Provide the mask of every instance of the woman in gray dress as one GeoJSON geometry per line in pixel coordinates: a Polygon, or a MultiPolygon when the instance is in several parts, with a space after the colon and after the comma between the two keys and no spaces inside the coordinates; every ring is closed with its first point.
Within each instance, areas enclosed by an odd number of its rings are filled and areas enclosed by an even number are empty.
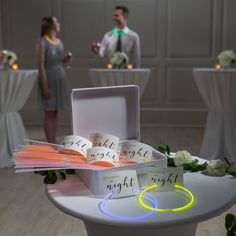
{"type": "Polygon", "coordinates": [[[56,17],[46,17],[42,19],[41,32],[41,37],[38,41],[36,47],[37,59],[39,72],[40,94],[40,101],[41,107],[44,111],[44,129],[46,137],[48,142],[55,143],[56,141],[57,120],[58,114],[58,110],[64,109],[68,106],[69,102],[68,95],[66,90],[65,81],[65,74],[64,63],[69,61],[72,57],[70,55],[64,56],[64,49],[63,44],[59,38],[58,39],[56,34],[60,32],[60,24],[56,17]]]}

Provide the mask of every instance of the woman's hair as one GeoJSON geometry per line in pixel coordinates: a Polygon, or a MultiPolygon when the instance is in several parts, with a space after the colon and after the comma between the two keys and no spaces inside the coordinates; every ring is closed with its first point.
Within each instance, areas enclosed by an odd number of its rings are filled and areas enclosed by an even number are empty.
{"type": "Polygon", "coordinates": [[[48,32],[52,26],[54,22],[53,17],[44,17],[41,21],[41,37],[48,33],[48,32]]]}

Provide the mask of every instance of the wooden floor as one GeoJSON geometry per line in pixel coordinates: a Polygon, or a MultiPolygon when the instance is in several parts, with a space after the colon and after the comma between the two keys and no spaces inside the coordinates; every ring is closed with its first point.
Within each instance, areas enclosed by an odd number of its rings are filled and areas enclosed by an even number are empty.
{"type": "MultiPolygon", "coordinates": [[[[32,173],[22,174],[15,174],[13,168],[0,169],[0,236],[85,236],[87,235],[82,221],[65,214],[52,205],[46,197],[44,187],[43,180],[41,176],[32,173]]],[[[161,141],[168,143],[172,147],[172,151],[187,149],[195,156],[199,153],[203,130],[199,128],[141,128],[142,141],[155,146],[161,141]]],[[[236,214],[236,204],[233,207],[223,214],[208,221],[203,222],[198,225],[197,236],[225,236],[226,232],[224,228],[224,217],[228,212],[236,214]]],[[[28,127],[27,132],[31,138],[40,139],[44,138],[41,128],[32,127],[28,127]]],[[[58,135],[70,134],[69,127],[61,127],[58,135]]]]}

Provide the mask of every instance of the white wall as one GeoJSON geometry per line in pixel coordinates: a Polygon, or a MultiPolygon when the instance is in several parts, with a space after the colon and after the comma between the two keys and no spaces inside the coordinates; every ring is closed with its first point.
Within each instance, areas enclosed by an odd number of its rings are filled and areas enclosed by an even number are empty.
{"type": "MultiPolygon", "coordinates": [[[[222,49],[232,49],[236,51],[236,30],[235,23],[236,1],[232,0],[130,0],[124,1],[105,0],[0,0],[0,34],[0,46],[14,50],[18,55],[20,68],[35,68],[35,43],[40,33],[40,21],[43,16],[56,15],[62,24],[62,36],[66,49],[72,51],[74,56],[72,67],[68,72],[68,88],[92,86],[88,73],[88,67],[104,67],[101,61],[94,57],[89,48],[90,42],[100,40],[105,32],[112,28],[112,18],[114,6],[118,4],[125,4],[130,8],[129,27],[139,33],[141,39],[142,53],[142,65],[152,69],[152,74],[141,102],[141,123],[147,125],[165,125],[200,126],[205,124],[206,114],[206,109],[201,98],[193,79],[192,68],[197,67],[212,67],[216,62],[216,56],[222,49]]],[[[36,86],[22,112],[24,123],[35,124],[41,122],[42,114],[36,107],[37,93],[36,86]]],[[[61,114],[60,123],[70,123],[69,111],[61,114]]]]}

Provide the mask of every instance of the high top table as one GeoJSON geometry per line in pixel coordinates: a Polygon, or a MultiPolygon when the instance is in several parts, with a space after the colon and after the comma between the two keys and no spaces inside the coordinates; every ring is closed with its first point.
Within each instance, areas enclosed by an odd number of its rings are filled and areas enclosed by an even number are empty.
{"type": "MultiPolygon", "coordinates": [[[[87,188],[79,179],[76,175],[67,176],[66,180],[57,182],[56,184],[46,186],[46,192],[48,197],[54,205],[66,213],[75,217],[83,220],[87,231],[88,236],[95,236],[99,235],[106,236],[129,236],[133,235],[140,236],[194,236],[195,234],[198,222],[204,221],[208,219],[216,216],[227,210],[233,205],[236,200],[236,179],[228,175],[221,177],[213,177],[207,176],[201,173],[186,173],[184,176],[185,187],[189,189],[193,194],[195,198],[194,206],[185,211],[180,212],[156,213],[147,219],[135,220],[115,219],[104,214],[99,208],[102,198],[94,195],[87,188]]],[[[131,216],[146,214],[147,210],[143,209],[138,203],[137,196],[109,200],[108,208],[113,214],[128,215],[133,215],[131,216]]],[[[168,200],[169,199],[164,197],[159,201],[159,205],[163,204],[174,207],[173,202],[168,200]]]]}
{"type": "Polygon", "coordinates": [[[93,84],[95,87],[108,86],[130,85],[135,84],[133,85],[138,85],[140,89],[140,97],[141,97],[143,93],[149,79],[151,70],[149,69],[144,68],[136,69],[98,69],[92,68],[88,70],[93,84]]]}
{"type": "Polygon", "coordinates": [[[37,70],[1,70],[0,73],[0,131],[0,167],[7,167],[13,165],[12,157],[14,150],[18,145],[22,143],[23,139],[27,137],[23,123],[20,115],[18,112],[24,105],[29,95],[36,80],[37,76],[37,70]]]}
{"type": "Polygon", "coordinates": [[[198,88],[208,109],[208,114],[204,137],[201,149],[200,156],[208,160],[213,159],[223,159],[224,156],[232,162],[236,163],[236,91],[235,93],[236,85],[236,69],[225,69],[217,70],[213,68],[197,68],[193,70],[194,78],[198,88]]]}

